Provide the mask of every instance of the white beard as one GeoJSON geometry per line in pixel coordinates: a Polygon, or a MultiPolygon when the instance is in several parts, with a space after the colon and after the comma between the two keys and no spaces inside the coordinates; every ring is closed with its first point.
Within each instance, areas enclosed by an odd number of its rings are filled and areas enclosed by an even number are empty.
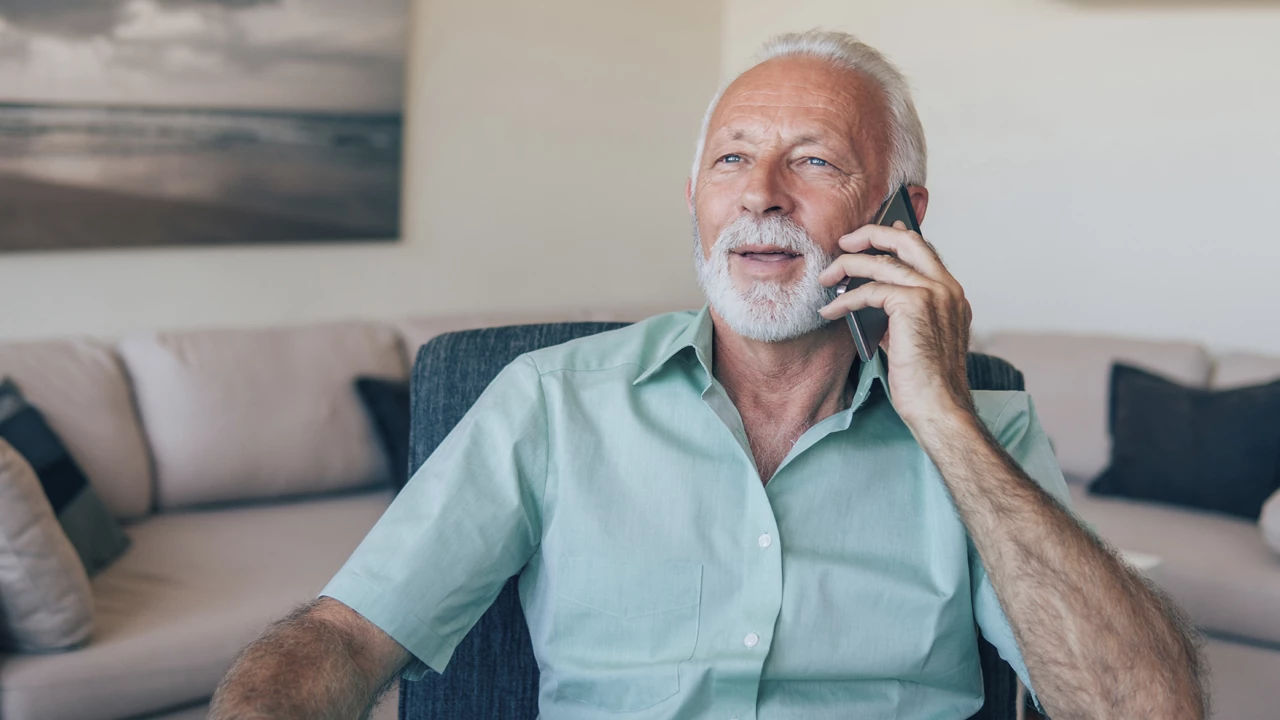
{"type": "Polygon", "coordinates": [[[705,259],[702,251],[696,213],[694,219],[694,262],[699,284],[711,306],[735,333],[751,339],[764,342],[780,342],[798,337],[818,329],[831,322],[817,313],[829,301],[834,295],[819,283],[818,276],[834,259],[823,251],[796,222],[784,216],[772,216],[759,220],[744,214],[722,231],[705,259]],[[743,290],[736,286],[729,270],[730,253],[737,248],[750,245],[771,245],[802,255],[805,265],[802,277],[790,283],[756,280],[743,290]]]}

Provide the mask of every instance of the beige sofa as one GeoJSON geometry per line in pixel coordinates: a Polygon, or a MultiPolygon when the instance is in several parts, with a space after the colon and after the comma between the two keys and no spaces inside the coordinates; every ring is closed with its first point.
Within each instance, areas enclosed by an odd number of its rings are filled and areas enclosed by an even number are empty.
{"type": "Polygon", "coordinates": [[[1107,465],[1110,448],[1107,421],[1110,364],[1117,360],[1146,368],[1188,386],[1221,389],[1257,384],[1280,378],[1280,357],[1245,353],[1210,355],[1204,347],[1193,343],[1139,340],[1109,336],[1005,332],[979,338],[978,349],[1005,358],[1020,369],[1070,485],[1075,511],[1116,548],[1154,558],[1157,564],[1145,572],[1167,591],[1207,635],[1206,654],[1211,668],[1216,719],[1267,720],[1280,716],[1280,556],[1266,545],[1259,524],[1230,516],[1135,501],[1089,495],[1085,485],[1107,465]]]}
{"type": "MultiPolygon", "coordinates": [[[[96,613],[94,636],[83,649],[48,655],[0,655],[0,719],[202,718],[208,697],[236,653],[272,620],[314,596],[380,514],[390,497],[387,464],[350,381],[359,374],[405,378],[416,347],[440,332],[467,327],[543,320],[638,319],[647,309],[509,316],[455,316],[388,322],[344,322],[304,327],[148,333],[112,342],[88,339],[0,343],[0,376],[12,376],[54,427],[133,541],[130,550],[92,581],[96,613]]],[[[1080,513],[1118,546],[1162,556],[1152,573],[1208,630],[1227,637],[1210,643],[1221,718],[1268,717],[1252,713],[1277,706],[1274,687],[1254,680],[1280,677],[1280,560],[1263,547],[1256,527],[1230,518],[1088,496],[1075,485],[1080,513]]],[[[1219,385],[1280,376],[1280,359],[1233,355],[1213,360],[1197,345],[1006,332],[978,340],[975,348],[1004,357],[1022,369],[1068,475],[1091,476],[1106,462],[1106,373],[1112,358],[1128,359],[1193,384],[1219,385]]],[[[380,716],[394,716],[394,700],[382,706],[380,716]]]]}
{"type": "MultiPolygon", "coordinates": [[[[270,622],[316,594],[377,519],[391,498],[388,463],[351,382],[358,374],[406,379],[415,348],[441,332],[468,327],[549,320],[635,320],[651,313],[646,309],[513,315],[462,315],[388,322],[348,322],[289,328],[208,330],[139,334],[115,342],[87,339],[0,343],[0,377],[10,376],[51,424],[132,541],[124,555],[92,579],[95,613],[93,638],[82,649],[52,654],[0,654],[0,718],[7,720],[93,720],[133,717],[202,718],[208,697],[236,654],[270,622]]],[[[380,715],[395,717],[395,698],[383,704],[380,715]]]]}

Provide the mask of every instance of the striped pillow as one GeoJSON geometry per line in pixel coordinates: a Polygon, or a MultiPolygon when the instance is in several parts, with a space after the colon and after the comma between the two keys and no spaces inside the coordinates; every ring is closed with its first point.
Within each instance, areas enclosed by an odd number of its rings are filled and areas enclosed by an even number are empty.
{"type": "Polygon", "coordinates": [[[94,606],[90,582],[80,559],[59,524],[44,493],[37,475],[21,454],[0,437],[0,650],[45,651],[73,648],[86,643],[92,632],[94,606]]]}
{"type": "Polygon", "coordinates": [[[33,468],[60,524],[90,576],[109,565],[129,546],[129,539],[89,484],[84,474],[37,409],[28,403],[11,379],[0,380],[0,434],[33,468]]]}

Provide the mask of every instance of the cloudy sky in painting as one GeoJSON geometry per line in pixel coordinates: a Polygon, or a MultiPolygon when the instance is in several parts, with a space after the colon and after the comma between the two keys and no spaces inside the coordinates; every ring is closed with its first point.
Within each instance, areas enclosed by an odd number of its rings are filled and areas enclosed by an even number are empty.
{"type": "Polygon", "coordinates": [[[400,111],[403,94],[403,64],[409,0],[0,0],[0,102],[77,102],[212,107],[376,111],[400,111]]]}

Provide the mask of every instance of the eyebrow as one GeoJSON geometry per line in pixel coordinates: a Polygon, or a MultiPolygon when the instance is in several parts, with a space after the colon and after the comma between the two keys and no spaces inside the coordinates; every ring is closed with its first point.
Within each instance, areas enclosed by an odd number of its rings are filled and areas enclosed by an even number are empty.
{"type": "MultiPolygon", "coordinates": [[[[841,166],[844,171],[851,174],[861,173],[865,167],[854,143],[850,142],[848,148],[841,148],[826,143],[817,135],[810,133],[805,133],[792,140],[791,147],[798,147],[808,145],[817,146],[840,156],[836,158],[837,162],[842,162],[841,166]]],[[[739,127],[728,132],[727,142],[752,141],[749,130],[739,127]]]]}

